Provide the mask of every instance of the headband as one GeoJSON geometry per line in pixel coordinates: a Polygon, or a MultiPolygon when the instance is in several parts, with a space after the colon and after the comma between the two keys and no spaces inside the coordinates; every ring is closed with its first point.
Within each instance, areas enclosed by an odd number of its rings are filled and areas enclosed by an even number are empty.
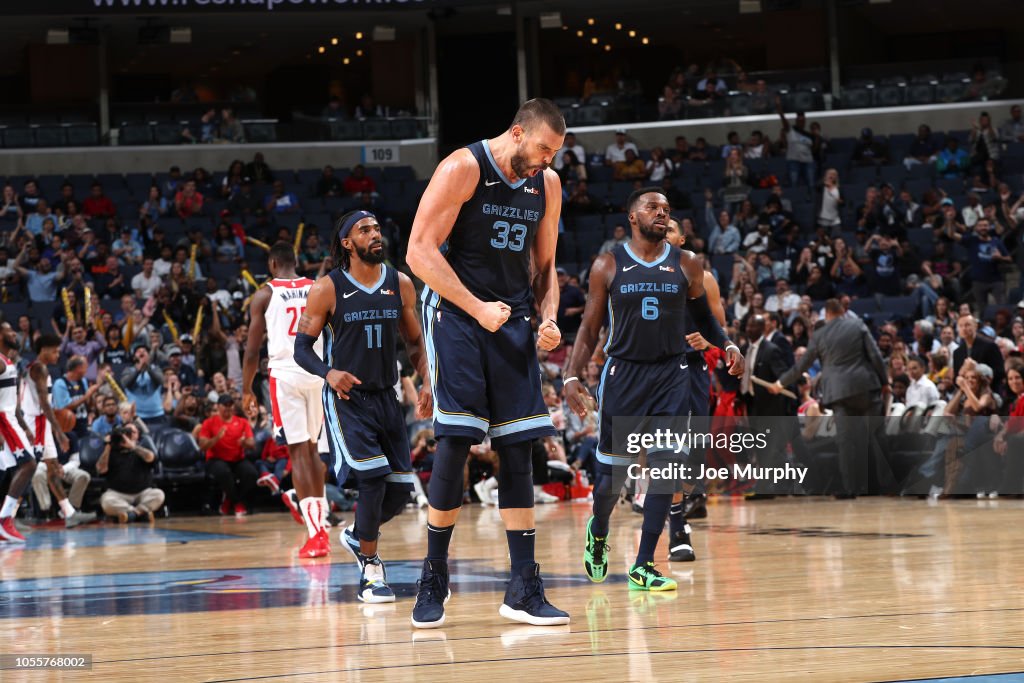
{"type": "Polygon", "coordinates": [[[360,210],[353,213],[342,225],[339,230],[337,238],[339,240],[346,238],[356,223],[365,218],[376,218],[373,213],[364,210],[360,210]]]}

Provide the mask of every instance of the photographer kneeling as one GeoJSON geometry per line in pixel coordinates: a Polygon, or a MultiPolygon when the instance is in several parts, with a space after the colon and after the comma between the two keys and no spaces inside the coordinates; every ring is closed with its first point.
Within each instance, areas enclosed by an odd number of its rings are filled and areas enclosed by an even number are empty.
{"type": "Polygon", "coordinates": [[[96,467],[98,473],[106,476],[110,488],[103,493],[100,500],[101,507],[108,517],[116,517],[121,524],[139,519],[153,522],[154,514],[164,503],[165,495],[163,491],[152,486],[152,471],[157,457],[152,451],[137,445],[140,434],[134,423],[123,426],[114,428],[105,439],[105,447],[96,467]]]}

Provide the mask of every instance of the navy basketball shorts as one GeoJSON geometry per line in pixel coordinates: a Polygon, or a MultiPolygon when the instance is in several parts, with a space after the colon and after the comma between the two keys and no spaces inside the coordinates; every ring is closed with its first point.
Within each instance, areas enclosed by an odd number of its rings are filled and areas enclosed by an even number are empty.
{"type": "Polygon", "coordinates": [[[541,392],[541,378],[533,331],[528,315],[513,315],[496,333],[489,332],[468,316],[423,304],[423,325],[434,400],[434,431],[436,436],[460,436],[470,438],[479,443],[488,435],[494,448],[556,434],[541,392]]]}
{"type": "Polygon", "coordinates": [[[691,352],[686,354],[686,361],[690,382],[690,415],[704,418],[710,414],[710,401],[711,379],[710,372],[702,352],[691,352]]]}
{"type": "MultiPolygon", "coordinates": [[[[609,357],[602,372],[598,393],[599,423],[597,458],[599,462],[613,466],[628,466],[636,463],[639,455],[636,448],[638,441],[631,450],[629,440],[632,435],[640,435],[667,428],[675,434],[684,434],[687,429],[690,407],[690,378],[684,355],[679,355],[670,359],[653,363],[638,363],[609,357]]],[[[672,454],[652,448],[642,448],[647,455],[648,466],[653,465],[652,459],[683,461],[689,451],[688,447],[672,454]]]]}
{"type": "Polygon", "coordinates": [[[404,414],[393,390],[371,391],[349,390],[349,400],[340,399],[330,385],[325,385],[323,395],[325,418],[325,429],[330,450],[332,466],[340,486],[351,476],[356,479],[383,477],[390,483],[406,485],[412,491],[414,475],[411,464],[411,450],[405,426],[404,414]]]}

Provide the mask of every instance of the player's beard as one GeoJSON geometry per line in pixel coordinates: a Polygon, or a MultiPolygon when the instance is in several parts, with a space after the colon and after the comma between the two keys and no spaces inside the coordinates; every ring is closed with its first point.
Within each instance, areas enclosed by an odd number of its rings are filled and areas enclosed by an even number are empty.
{"type": "Polygon", "coordinates": [[[649,225],[645,225],[642,223],[639,224],[640,236],[649,242],[656,243],[665,239],[666,233],[666,228],[662,228],[656,227],[652,221],[649,225]]]}
{"type": "Polygon", "coordinates": [[[538,169],[542,171],[549,167],[547,164],[541,164],[537,166],[532,166],[528,164],[526,157],[518,153],[518,151],[511,156],[510,162],[513,173],[516,178],[523,179],[529,177],[531,172],[538,169]]]}
{"type": "Polygon", "coordinates": [[[382,242],[374,242],[365,249],[356,246],[355,249],[357,257],[363,262],[368,264],[375,265],[383,263],[385,259],[385,253],[383,247],[382,242]],[[375,245],[381,245],[381,249],[379,253],[374,253],[372,250],[375,245]]]}

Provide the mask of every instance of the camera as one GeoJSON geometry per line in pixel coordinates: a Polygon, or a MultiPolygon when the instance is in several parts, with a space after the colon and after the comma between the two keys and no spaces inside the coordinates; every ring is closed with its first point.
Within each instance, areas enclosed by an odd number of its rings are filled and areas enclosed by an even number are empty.
{"type": "Polygon", "coordinates": [[[430,438],[426,440],[425,444],[427,448],[435,448],[437,445],[437,440],[433,438],[430,438]]]}
{"type": "Polygon", "coordinates": [[[123,446],[127,437],[128,437],[129,431],[126,427],[120,426],[112,429],[110,433],[110,442],[112,446],[123,446]]]}

